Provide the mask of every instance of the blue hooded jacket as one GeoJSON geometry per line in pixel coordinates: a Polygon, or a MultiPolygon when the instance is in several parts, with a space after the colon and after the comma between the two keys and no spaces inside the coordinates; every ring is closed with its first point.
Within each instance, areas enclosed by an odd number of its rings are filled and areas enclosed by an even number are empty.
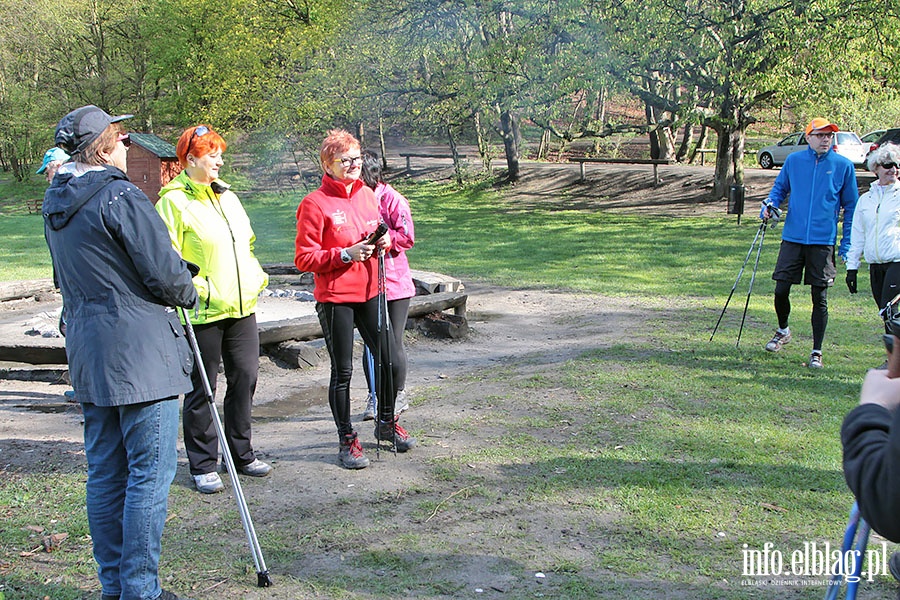
{"type": "Polygon", "coordinates": [[[172,247],[168,232],[147,197],[116,166],[82,167],[83,173],[59,172],[46,192],[42,210],[45,223],[45,235],[51,254],[55,275],[63,296],[67,322],[66,349],[72,383],[79,401],[102,406],[118,406],[171,398],[192,389],[190,375],[194,360],[173,306],[193,307],[198,298],[185,263],[172,247]]]}
{"type": "Polygon", "coordinates": [[[776,179],[767,201],[778,208],[788,198],[789,207],[784,223],[782,239],[788,241],[806,245],[835,245],[837,237],[837,226],[842,208],[844,213],[842,237],[838,253],[845,260],[849,249],[853,215],[859,195],[854,166],[850,160],[830,150],[820,157],[811,147],[789,155],[776,179]]]}

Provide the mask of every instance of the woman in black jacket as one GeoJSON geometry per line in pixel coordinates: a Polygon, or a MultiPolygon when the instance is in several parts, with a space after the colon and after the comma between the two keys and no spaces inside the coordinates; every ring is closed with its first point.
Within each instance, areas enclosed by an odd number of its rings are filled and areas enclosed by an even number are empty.
{"type": "Polygon", "coordinates": [[[89,526],[104,600],[174,600],[177,596],[161,589],[158,577],[160,541],[166,517],[168,491],[176,470],[176,446],[179,408],[178,395],[191,390],[192,355],[173,306],[193,307],[198,299],[186,264],[173,249],[167,230],[148,199],[126,176],[126,153],[130,140],[118,123],[131,115],[114,117],[95,106],[84,106],[63,117],[56,129],[56,143],[74,159],[61,167],[44,197],[45,234],[67,314],[66,348],[71,381],[83,410],[85,451],[88,465],[86,498],[89,526]]]}

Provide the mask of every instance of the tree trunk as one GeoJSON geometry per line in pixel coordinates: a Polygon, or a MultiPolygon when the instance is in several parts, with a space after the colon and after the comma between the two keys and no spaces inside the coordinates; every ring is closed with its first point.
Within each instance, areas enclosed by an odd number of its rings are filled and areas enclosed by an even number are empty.
{"type": "Polygon", "coordinates": [[[517,120],[514,114],[508,110],[501,110],[500,115],[501,135],[504,145],[505,156],[507,161],[508,171],[508,180],[511,182],[517,181],[519,177],[519,128],[517,120]]]}
{"type": "Polygon", "coordinates": [[[478,149],[483,168],[489,175],[492,171],[492,163],[489,146],[483,126],[481,122],[480,111],[475,111],[474,117],[474,121],[477,138],[478,149]]]}
{"type": "Polygon", "coordinates": [[[462,186],[463,182],[462,173],[462,169],[457,145],[452,132],[452,127],[448,124],[446,127],[446,131],[448,136],[448,140],[452,155],[456,181],[459,186],[462,186]]]}
{"type": "Polygon", "coordinates": [[[683,162],[689,151],[693,138],[693,122],[687,122],[684,127],[682,139],[675,157],[676,161],[683,162]]]}
{"type": "Polygon", "coordinates": [[[386,155],[386,145],[385,141],[383,119],[380,113],[378,119],[378,131],[379,143],[381,154],[382,170],[387,172],[388,165],[386,155]]]}
{"type": "Polygon", "coordinates": [[[724,101],[716,120],[718,137],[715,175],[714,184],[714,197],[720,199],[727,198],[729,194],[730,185],[743,185],[743,157],[745,134],[746,129],[749,123],[744,117],[740,109],[732,99],[724,101]]]}
{"type": "Polygon", "coordinates": [[[706,141],[708,136],[708,127],[704,124],[700,124],[700,133],[698,137],[697,143],[691,152],[688,162],[689,164],[693,164],[696,158],[697,150],[705,148],[706,141]]]}
{"type": "Polygon", "coordinates": [[[365,140],[365,132],[364,125],[362,121],[357,123],[356,130],[356,136],[360,144],[364,149],[366,145],[365,140]]]}

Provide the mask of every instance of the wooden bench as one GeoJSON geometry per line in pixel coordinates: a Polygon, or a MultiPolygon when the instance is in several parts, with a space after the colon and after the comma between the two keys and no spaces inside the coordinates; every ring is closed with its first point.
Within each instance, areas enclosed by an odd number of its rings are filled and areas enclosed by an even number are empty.
{"type": "MultiPolygon", "coordinates": [[[[259,323],[260,345],[267,345],[292,339],[301,340],[308,340],[322,337],[322,331],[317,315],[306,316],[277,321],[259,323]]],[[[458,292],[442,292],[438,293],[415,296],[410,299],[409,317],[413,318],[452,308],[455,315],[464,317],[466,312],[467,294],[458,292]]]]}
{"type": "MultiPolygon", "coordinates": [[[[406,159],[406,170],[410,172],[411,166],[410,158],[415,158],[453,159],[453,154],[426,153],[410,152],[400,152],[398,155],[406,159]]],[[[462,159],[466,158],[466,154],[457,154],[458,158],[462,159]]]]}
{"type": "Polygon", "coordinates": [[[27,210],[29,214],[37,214],[41,213],[42,208],[43,198],[38,198],[36,199],[29,199],[25,201],[27,210]]]}
{"type": "Polygon", "coordinates": [[[568,162],[575,162],[579,163],[580,171],[580,182],[585,182],[585,163],[620,164],[649,165],[653,165],[654,185],[658,185],[660,181],[658,174],[658,166],[673,164],[674,161],[662,159],[628,159],[606,158],[570,158],[568,162]]]}
{"type": "Polygon", "coordinates": [[[700,166],[705,166],[705,155],[709,153],[717,153],[717,149],[696,149],[694,152],[700,154],[701,158],[700,162],[700,166]]]}

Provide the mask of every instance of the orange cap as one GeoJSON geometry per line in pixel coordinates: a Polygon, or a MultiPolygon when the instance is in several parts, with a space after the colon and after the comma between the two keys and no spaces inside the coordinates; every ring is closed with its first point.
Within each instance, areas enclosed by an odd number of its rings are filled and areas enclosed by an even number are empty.
{"type": "Polygon", "coordinates": [[[815,130],[819,130],[823,129],[835,132],[839,131],[839,127],[831,123],[826,119],[821,117],[817,117],[812,119],[805,129],[805,134],[808,135],[815,130]]]}

